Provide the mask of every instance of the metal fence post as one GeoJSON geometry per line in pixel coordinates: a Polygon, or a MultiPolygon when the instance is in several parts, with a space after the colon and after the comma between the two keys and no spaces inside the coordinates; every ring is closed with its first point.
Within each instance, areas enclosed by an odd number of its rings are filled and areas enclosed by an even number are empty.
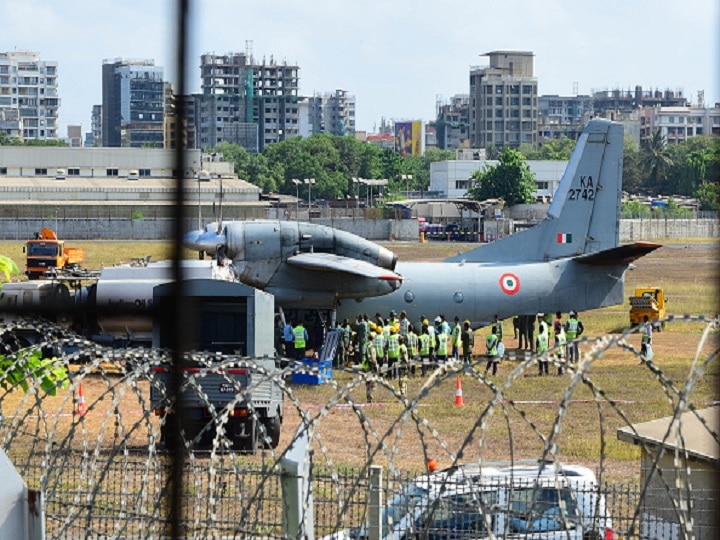
{"type": "Polygon", "coordinates": [[[370,467],[369,482],[368,505],[369,527],[369,540],[381,540],[383,535],[382,524],[383,490],[382,492],[383,467],[374,465],[370,467]]]}
{"type": "Polygon", "coordinates": [[[281,479],[283,490],[283,522],[285,533],[285,538],[294,539],[314,540],[314,511],[310,479],[311,459],[309,451],[309,438],[307,425],[301,423],[290,447],[280,462],[282,473],[281,479]]]}

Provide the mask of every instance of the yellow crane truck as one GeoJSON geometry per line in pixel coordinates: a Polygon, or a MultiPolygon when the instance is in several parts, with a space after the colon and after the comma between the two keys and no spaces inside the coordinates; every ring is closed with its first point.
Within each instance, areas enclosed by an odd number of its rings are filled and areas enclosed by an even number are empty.
{"type": "Polygon", "coordinates": [[[653,328],[659,331],[664,327],[664,323],[659,322],[666,317],[666,305],[667,301],[662,288],[652,287],[635,288],[634,296],[629,297],[630,305],[629,317],[631,326],[636,326],[642,323],[646,314],[649,321],[653,323],[653,328]]]}
{"type": "Polygon", "coordinates": [[[84,260],[84,249],[74,247],[66,247],[63,240],[58,240],[56,233],[52,229],[44,228],[36,234],[34,239],[27,241],[24,251],[26,255],[26,275],[30,280],[42,279],[59,270],[80,268],[84,260]]]}

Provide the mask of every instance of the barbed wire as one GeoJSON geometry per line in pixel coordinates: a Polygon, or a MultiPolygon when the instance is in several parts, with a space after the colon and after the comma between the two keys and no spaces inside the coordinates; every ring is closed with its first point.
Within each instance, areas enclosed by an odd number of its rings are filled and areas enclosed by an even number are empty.
{"type": "MultiPolygon", "coordinates": [[[[267,509],[268,494],[275,490],[291,448],[307,440],[305,463],[312,482],[321,483],[334,498],[333,520],[323,525],[332,531],[348,526],[353,501],[365,500],[367,486],[358,479],[367,478],[372,466],[381,464],[388,473],[390,493],[409,474],[418,474],[431,458],[441,459],[451,467],[468,462],[521,461],[530,457],[559,464],[572,457],[563,447],[577,396],[584,391],[591,397],[583,401],[596,409],[597,428],[583,427],[600,441],[596,457],[587,461],[596,471],[599,485],[624,474],[614,471],[612,429],[626,428],[636,440],[646,459],[644,476],[627,480],[640,489],[637,503],[628,516],[629,532],[637,533],[646,497],[659,484],[671,500],[672,511],[683,530],[693,530],[692,505],[694,470],[688,436],[682,428],[689,412],[719,446],[718,428],[699,412],[709,404],[717,404],[717,396],[697,388],[717,378],[718,319],[690,315],[663,319],[668,326],[689,323],[702,328],[684,380],[676,384],[660,358],[646,359],[631,341],[639,328],[580,341],[583,352],[577,363],[567,363],[551,349],[543,355],[509,352],[503,361],[512,367],[503,379],[486,376],[479,361],[467,365],[453,360],[432,370],[413,392],[402,394],[388,370],[369,374],[354,368],[339,370],[336,377],[327,377],[309,362],[278,367],[279,359],[240,357],[199,352],[186,355],[193,368],[184,375],[181,395],[202,410],[203,421],[184,422],[179,440],[186,450],[187,503],[184,525],[189,537],[207,537],[223,531],[242,536],[284,537],[278,508],[267,509]],[[672,413],[661,441],[645,442],[631,412],[626,411],[627,397],[604,387],[599,362],[615,351],[633,360],[653,377],[672,413]],[[569,374],[557,384],[559,392],[544,416],[534,416],[516,391],[537,367],[540,359],[569,374]],[[438,411],[436,396],[454,382],[461,380],[487,401],[473,404],[472,415],[459,424],[465,432],[453,432],[455,417],[438,411]],[[282,434],[267,413],[266,388],[276,391],[281,400],[282,434]],[[356,395],[369,383],[377,385],[385,403],[361,403],[356,395]],[[236,427],[243,421],[258,428],[248,443],[237,444],[236,427]],[[291,382],[298,373],[325,381],[312,388],[291,382]],[[213,385],[228,385],[226,398],[220,405],[208,383],[212,377],[213,385]],[[228,492],[241,500],[228,524],[228,492]],[[342,471],[352,466],[355,483],[346,484],[342,471]],[[503,422],[506,440],[502,447],[496,417],[503,422]],[[668,472],[664,455],[671,451],[673,470],[668,472]],[[250,381],[241,382],[233,373],[247,373],[250,381]],[[309,388],[324,396],[322,401],[309,394],[309,388]],[[350,410],[338,421],[332,416],[350,410]]],[[[158,374],[172,369],[172,355],[165,349],[115,348],[92,342],[61,327],[36,319],[21,319],[7,325],[2,334],[2,346],[10,367],[0,377],[0,442],[28,484],[44,491],[49,502],[48,533],[55,538],[98,529],[111,538],[129,534],[151,538],[166,533],[167,476],[172,464],[167,451],[167,417],[174,413],[177,398],[170,393],[158,374]],[[26,379],[28,391],[8,374],[23,369],[27,352],[40,349],[54,357],[51,367],[68,369],[68,388],[49,396],[35,379],[26,379]],[[20,343],[14,333],[32,327],[41,338],[33,343],[20,343]],[[84,384],[92,397],[78,410],[84,384]]],[[[312,500],[308,493],[302,506],[309,510],[312,500]]]]}

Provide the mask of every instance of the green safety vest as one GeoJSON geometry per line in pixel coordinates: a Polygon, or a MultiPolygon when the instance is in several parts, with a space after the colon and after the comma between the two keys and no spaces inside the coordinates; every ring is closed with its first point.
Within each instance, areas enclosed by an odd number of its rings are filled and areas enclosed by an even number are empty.
{"type": "Polygon", "coordinates": [[[435,327],[429,326],[428,329],[428,335],[430,339],[430,346],[431,348],[435,348],[437,344],[437,335],[435,327]]]}
{"type": "Polygon", "coordinates": [[[397,334],[390,334],[388,341],[388,358],[394,359],[398,358],[400,354],[400,350],[399,337],[397,334]]]}
{"type": "Polygon", "coordinates": [[[378,357],[382,357],[384,355],[384,351],[385,343],[383,334],[378,334],[375,338],[374,343],[375,349],[377,353],[378,357]]]}
{"type": "Polygon", "coordinates": [[[438,336],[437,354],[441,356],[447,356],[448,337],[446,333],[441,332],[438,336]]]}
{"type": "Polygon", "coordinates": [[[566,337],[569,339],[574,339],[577,337],[578,325],[578,320],[575,318],[570,318],[567,322],[566,337]]]}
{"type": "Polygon", "coordinates": [[[305,348],[305,328],[299,325],[293,329],[294,339],[294,348],[305,348]]]}
{"type": "Polygon", "coordinates": [[[461,329],[459,324],[457,324],[453,327],[452,331],[451,340],[452,344],[456,347],[460,345],[460,339],[461,329]]]}
{"type": "Polygon", "coordinates": [[[493,356],[497,356],[497,346],[498,340],[496,334],[491,334],[486,337],[486,347],[488,355],[493,356]]]}
{"type": "Polygon", "coordinates": [[[408,348],[412,357],[417,356],[418,352],[418,336],[413,332],[409,332],[407,335],[407,340],[408,348]]]}
{"type": "Polygon", "coordinates": [[[548,350],[549,344],[549,337],[547,329],[546,325],[546,331],[538,333],[537,337],[538,341],[537,354],[541,354],[548,350]]]}
{"type": "Polygon", "coordinates": [[[430,351],[430,336],[427,334],[422,334],[419,336],[420,344],[420,356],[428,356],[430,351]]]}

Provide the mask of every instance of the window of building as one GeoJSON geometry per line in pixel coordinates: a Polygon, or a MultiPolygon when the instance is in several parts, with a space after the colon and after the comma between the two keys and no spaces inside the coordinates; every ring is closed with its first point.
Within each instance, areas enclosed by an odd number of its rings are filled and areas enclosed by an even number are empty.
{"type": "Polygon", "coordinates": [[[509,93],[512,94],[519,94],[520,92],[520,86],[516,84],[512,85],[510,85],[509,89],[509,93]]]}
{"type": "Polygon", "coordinates": [[[106,176],[112,177],[113,176],[118,176],[118,169],[116,168],[107,168],[106,171],[106,176]]]}
{"type": "Polygon", "coordinates": [[[503,98],[501,97],[496,97],[495,100],[495,105],[498,106],[502,106],[503,104],[503,98]]]}
{"type": "Polygon", "coordinates": [[[532,85],[523,85],[522,88],[522,92],[524,95],[531,94],[532,92],[532,85]]]}
{"type": "Polygon", "coordinates": [[[531,106],[532,100],[531,102],[531,98],[527,97],[523,97],[522,100],[522,105],[525,106],[531,106]]]}
{"type": "Polygon", "coordinates": [[[78,168],[68,168],[67,171],[67,175],[70,176],[79,176],[80,174],[80,169],[78,168]]]}
{"type": "Polygon", "coordinates": [[[0,167],[0,175],[4,175],[3,176],[7,175],[7,167],[0,167]]]}
{"type": "Polygon", "coordinates": [[[504,128],[504,122],[502,121],[495,121],[495,123],[494,127],[496,131],[502,131],[504,128]]]}
{"type": "Polygon", "coordinates": [[[491,131],[492,131],[492,127],[493,125],[492,121],[487,121],[486,124],[486,130],[491,131]]]}
{"type": "Polygon", "coordinates": [[[491,97],[487,97],[486,100],[486,106],[492,106],[493,102],[493,98],[491,97]]]}
{"type": "Polygon", "coordinates": [[[537,186],[537,189],[540,190],[548,190],[549,188],[549,182],[545,181],[538,181],[536,182],[537,186]]]}
{"type": "Polygon", "coordinates": [[[504,90],[504,87],[501,85],[496,85],[495,88],[495,93],[498,94],[503,94],[504,90]]]}
{"type": "Polygon", "coordinates": [[[150,177],[151,175],[151,169],[140,169],[139,172],[139,176],[142,177],[150,177]]]}

